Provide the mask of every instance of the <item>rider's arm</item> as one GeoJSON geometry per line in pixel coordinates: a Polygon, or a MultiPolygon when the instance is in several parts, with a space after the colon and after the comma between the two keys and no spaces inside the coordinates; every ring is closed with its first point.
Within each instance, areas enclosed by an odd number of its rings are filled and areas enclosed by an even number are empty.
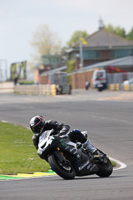
{"type": "Polygon", "coordinates": [[[65,124],[60,124],[61,130],[60,128],[59,134],[60,136],[65,134],[68,133],[69,129],[70,131],[70,126],[65,124]]]}
{"type": "Polygon", "coordinates": [[[47,126],[48,130],[50,127],[50,129],[54,129],[55,133],[56,134],[63,135],[67,133],[70,129],[70,126],[62,123],[59,124],[57,121],[55,121],[52,120],[48,122],[47,126]]]}

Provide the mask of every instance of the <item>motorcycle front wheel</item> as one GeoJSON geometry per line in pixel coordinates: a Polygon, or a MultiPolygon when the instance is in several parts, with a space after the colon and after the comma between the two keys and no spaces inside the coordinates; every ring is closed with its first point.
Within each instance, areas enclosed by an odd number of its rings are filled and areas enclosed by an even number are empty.
{"type": "Polygon", "coordinates": [[[104,162],[101,162],[97,163],[97,165],[99,169],[99,170],[96,174],[101,177],[108,177],[112,174],[113,170],[113,167],[111,162],[108,157],[105,157],[104,160],[104,162]]]}
{"type": "Polygon", "coordinates": [[[48,161],[53,171],[54,171],[61,177],[67,180],[70,179],[74,179],[74,178],[76,174],[74,167],[72,165],[68,159],[65,163],[61,163],[55,155],[53,155],[55,154],[51,155],[48,157],[48,161]]]}

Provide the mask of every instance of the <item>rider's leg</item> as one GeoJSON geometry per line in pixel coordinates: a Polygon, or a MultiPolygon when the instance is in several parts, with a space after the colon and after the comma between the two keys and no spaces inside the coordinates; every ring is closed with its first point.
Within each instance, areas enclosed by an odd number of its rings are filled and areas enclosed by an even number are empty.
{"type": "Polygon", "coordinates": [[[84,147],[89,150],[89,153],[90,151],[93,155],[94,151],[95,153],[97,149],[91,144],[90,140],[87,139],[86,142],[83,143],[83,147],[84,147]]]}
{"type": "Polygon", "coordinates": [[[76,130],[74,129],[73,131],[69,133],[69,136],[72,141],[75,142],[77,141],[82,143],[85,148],[89,150],[89,152],[93,154],[95,152],[96,152],[97,149],[91,144],[90,140],[86,139],[86,137],[82,134],[80,130],[76,130]]]}

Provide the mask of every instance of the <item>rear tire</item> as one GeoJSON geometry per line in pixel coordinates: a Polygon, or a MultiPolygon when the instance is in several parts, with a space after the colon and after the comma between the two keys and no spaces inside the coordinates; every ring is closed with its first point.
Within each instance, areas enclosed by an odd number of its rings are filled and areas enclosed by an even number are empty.
{"type": "Polygon", "coordinates": [[[68,180],[69,179],[74,179],[74,178],[76,174],[75,170],[74,169],[74,168],[70,162],[69,160],[68,167],[62,165],[64,164],[60,163],[60,162],[55,155],[51,155],[48,157],[48,161],[53,171],[54,171],[61,177],[68,180]]]}

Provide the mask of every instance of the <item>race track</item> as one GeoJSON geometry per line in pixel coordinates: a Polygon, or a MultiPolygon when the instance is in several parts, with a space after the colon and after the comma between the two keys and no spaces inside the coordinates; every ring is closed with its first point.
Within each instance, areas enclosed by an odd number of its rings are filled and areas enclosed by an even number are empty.
{"type": "Polygon", "coordinates": [[[68,123],[72,128],[77,128],[81,130],[88,130],[89,134],[89,137],[94,145],[108,154],[108,156],[112,157],[126,164],[126,168],[118,170],[114,170],[113,174],[108,178],[101,178],[97,176],[76,177],[74,180],[68,180],[66,181],[57,176],[44,177],[18,180],[0,181],[0,200],[43,200],[41,199],[50,200],[63,200],[70,200],[74,199],[77,200],[81,199],[86,200],[133,200],[133,154],[132,156],[133,148],[133,101],[122,101],[119,99],[115,101],[107,98],[105,93],[101,94],[102,98],[98,96],[99,93],[92,94],[91,96],[77,94],[70,96],[42,97],[26,96],[23,95],[19,96],[11,94],[0,94],[0,120],[4,120],[13,123],[20,124],[27,127],[31,117],[37,114],[43,115],[47,119],[55,119],[61,122],[68,123]]]}

